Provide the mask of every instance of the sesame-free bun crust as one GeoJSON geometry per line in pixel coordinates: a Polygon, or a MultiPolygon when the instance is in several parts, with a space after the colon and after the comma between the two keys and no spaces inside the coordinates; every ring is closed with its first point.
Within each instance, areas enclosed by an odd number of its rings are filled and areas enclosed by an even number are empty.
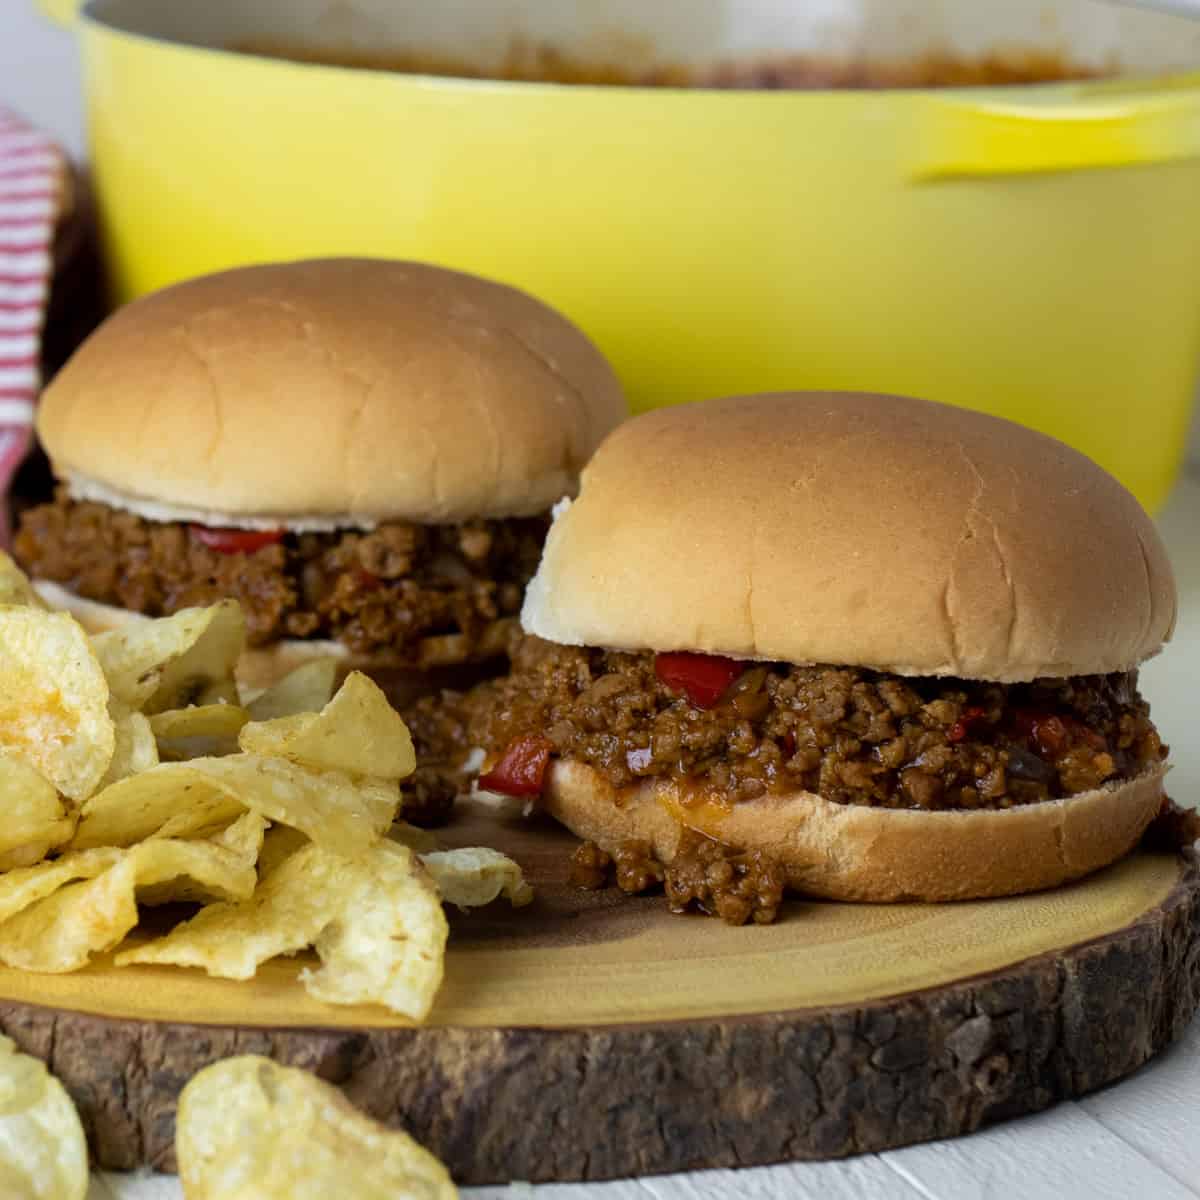
{"type": "Polygon", "coordinates": [[[738,850],[763,850],[786,869],[789,886],[805,895],[852,901],[942,901],[1005,896],[1054,887],[1097,870],[1119,859],[1134,847],[1163,802],[1162,770],[1072,797],[1009,809],[929,812],[837,804],[805,792],[766,796],[724,808],[711,804],[684,807],[678,783],[649,780],[617,792],[601,774],[579,761],[557,760],[551,766],[541,806],[574,833],[610,851],[629,838],[645,839],[664,862],[674,859],[686,820],[690,827],[738,850]]]}
{"type": "Polygon", "coordinates": [[[948,675],[1005,682],[1126,670],[1157,651],[1173,630],[1177,602],[1170,565],[1152,522],[1127,490],[1089,459],[1055,440],[999,418],[919,400],[853,393],[791,393],[710,401],[650,412],[615,429],[584,471],[579,499],[559,510],[521,617],[527,630],[553,642],[638,650],[694,650],[755,659],[862,666],[906,675],[948,675]]]}
{"type": "Polygon", "coordinates": [[[429,523],[536,514],[575,489],[578,471],[603,436],[625,415],[624,395],[608,363],[582,332],[564,317],[525,293],[473,276],[417,263],[361,259],[327,259],[249,267],[193,279],[139,299],[117,311],[88,339],[47,388],[38,412],[38,432],[57,472],[78,495],[90,495],[163,520],[215,515],[230,525],[370,525],[391,518],[429,523]]]}

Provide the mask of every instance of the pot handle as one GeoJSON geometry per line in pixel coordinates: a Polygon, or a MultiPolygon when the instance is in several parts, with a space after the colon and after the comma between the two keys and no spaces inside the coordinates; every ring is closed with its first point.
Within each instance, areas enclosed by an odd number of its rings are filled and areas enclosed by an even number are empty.
{"type": "Polygon", "coordinates": [[[1128,82],[1082,88],[1065,94],[1057,88],[1041,97],[1010,102],[995,95],[977,101],[961,93],[929,97],[910,174],[918,181],[1070,171],[1200,159],[1200,77],[1193,75],[1182,79],[1150,82],[1133,90],[1128,82]]]}

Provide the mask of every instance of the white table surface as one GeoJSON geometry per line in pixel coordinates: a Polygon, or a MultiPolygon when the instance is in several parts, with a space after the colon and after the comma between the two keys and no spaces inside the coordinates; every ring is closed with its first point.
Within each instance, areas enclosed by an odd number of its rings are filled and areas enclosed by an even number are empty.
{"type": "MultiPolygon", "coordinates": [[[[1196,1020],[1182,1041],[1134,1076],[1090,1097],[966,1137],[838,1162],[788,1165],[733,1171],[712,1171],[598,1184],[492,1187],[464,1190],[471,1200],[674,1200],[874,1200],[1129,1200],[1196,1200],[1200,1195],[1200,1138],[1194,1133],[1200,1106],[1200,1020],[1196,1020]]],[[[1142,689],[1172,750],[1171,792],[1180,802],[1194,804],[1200,797],[1200,738],[1195,737],[1195,704],[1188,685],[1200,675],[1200,475],[1183,480],[1160,522],[1177,573],[1182,603],[1175,642],[1142,671],[1142,689]]],[[[181,1200],[177,1181],[167,1177],[106,1175],[95,1179],[88,1200],[181,1200]]]]}

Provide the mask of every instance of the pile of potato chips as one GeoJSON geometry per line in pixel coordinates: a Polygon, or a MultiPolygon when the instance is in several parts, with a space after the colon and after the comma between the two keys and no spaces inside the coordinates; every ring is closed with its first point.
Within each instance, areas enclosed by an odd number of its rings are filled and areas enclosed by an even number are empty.
{"type": "MultiPolygon", "coordinates": [[[[317,1200],[338,1194],[364,1200],[410,1197],[414,1200],[454,1200],[458,1193],[444,1165],[404,1132],[385,1129],[359,1112],[331,1085],[302,1070],[283,1067],[259,1056],[240,1056],[217,1063],[197,1073],[182,1090],[176,1124],[176,1151],[185,1200],[317,1200]]],[[[88,1150],[79,1116],[66,1091],[39,1060],[17,1052],[10,1039],[0,1037],[0,1195],[7,1200],[85,1200],[89,1187],[88,1150]]]]}
{"type": "Polygon", "coordinates": [[[441,981],[447,929],[442,900],[467,908],[505,896],[516,906],[532,896],[516,864],[492,849],[437,851],[398,817],[401,781],[416,765],[408,731],[379,688],[361,673],[350,673],[336,693],[333,660],[310,662],[254,699],[240,694],[233,675],[245,640],[242,613],[233,601],[89,637],[69,614],[46,611],[13,562],[0,553],[0,963],[30,971],[69,972],[118,947],[139,922],[139,907],[187,901],[203,906],[165,936],[118,950],[117,965],[147,963],[198,967],[224,978],[249,979],[266,959],[313,948],[321,964],[300,974],[305,988],[320,1000],[340,1004],[377,1003],[416,1021],[426,1017],[441,981]]]}

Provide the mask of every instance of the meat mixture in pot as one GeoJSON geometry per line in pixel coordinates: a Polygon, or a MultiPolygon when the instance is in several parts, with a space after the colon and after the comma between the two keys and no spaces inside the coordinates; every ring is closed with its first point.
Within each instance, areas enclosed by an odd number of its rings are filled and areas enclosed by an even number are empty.
{"type": "Polygon", "coordinates": [[[646,66],[577,57],[548,44],[518,41],[500,61],[486,68],[466,58],[392,49],[354,51],[257,38],[239,41],[229,48],[240,52],[299,61],[379,71],[575,85],[760,90],[916,88],[995,86],[1092,78],[1105,73],[1052,52],[1014,49],[972,56],[933,52],[916,57],[834,57],[799,53],[763,56],[698,65],[665,62],[646,66]]]}
{"type": "Polygon", "coordinates": [[[656,777],[690,782],[697,801],[713,794],[735,802],[781,791],[807,790],[839,803],[926,810],[1004,808],[1085,792],[1109,781],[1128,779],[1160,763],[1166,755],[1133,672],[1005,685],[950,678],[909,678],[849,667],[741,662],[708,655],[636,653],[565,647],[526,637],[515,651],[512,676],[482,684],[466,700],[471,743],[485,748],[496,760],[480,784],[516,794],[536,793],[549,758],[556,755],[588,763],[619,788],[656,777]]]}
{"type": "Polygon", "coordinates": [[[396,664],[422,668],[476,662],[502,654],[513,631],[527,581],[535,570],[548,523],[544,518],[474,521],[450,526],[389,522],[374,530],[294,534],[281,531],[220,530],[181,523],[154,522],[100,503],[71,500],[62,490],[54,501],[25,511],[14,548],[20,562],[34,578],[55,581],[81,597],[157,617],[231,596],[243,604],[251,645],[283,638],[338,639],[356,653],[388,655],[396,664]]]}

